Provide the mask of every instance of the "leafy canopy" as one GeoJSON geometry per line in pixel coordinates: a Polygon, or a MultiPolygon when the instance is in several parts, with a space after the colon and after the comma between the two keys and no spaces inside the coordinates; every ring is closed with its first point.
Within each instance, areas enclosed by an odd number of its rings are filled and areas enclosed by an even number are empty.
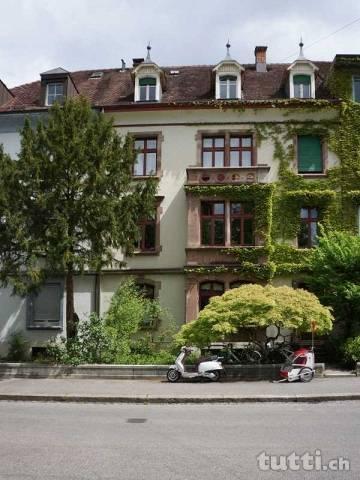
{"type": "Polygon", "coordinates": [[[179,344],[205,346],[212,342],[224,339],[227,335],[236,333],[243,328],[255,328],[273,325],[305,332],[311,331],[313,321],[315,325],[317,333],[325,333],[331,330],[333,318],[329,308],[322,306],[316,296],[304,290],[287,287],[274,287],[270,285],[265,286],[251,284],[227,291],[221,296],[211,298],[209,303],[200,313],[198,319],[183,326],[175,339],[179,344]]]}

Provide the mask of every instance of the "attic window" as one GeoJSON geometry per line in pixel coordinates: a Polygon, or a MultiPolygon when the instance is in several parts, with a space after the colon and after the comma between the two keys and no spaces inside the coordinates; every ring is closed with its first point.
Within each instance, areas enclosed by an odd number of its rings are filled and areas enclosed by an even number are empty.
{"type": "Polygon", "coordinates": [[[311,98],[311,77],[308,75],[294,75],[293,79],[294,85],[294,97],[297,98],[311,98]]]}
{"type": "Polygon", "coordinates": [[[64,99],[64,84],[62,83],[48,83],[46,89],[46,104],[47,106],[51,106],[56,102],[63,103],[64,99]]]}
{"type": "Polygon", "coordinates": [[[227,75],[225,76],[220,76],[219,80],[220,86],[220,98],[223,99],[233,99],[237,98],[237,76],[227,75]]]}
{"type": "Polygon", "coordinates": [[[98,79],[102,77],[103,76],[103,72],[101,71],[95,71],[97,72],[93,72],[90,77],[90,79],[98,79]]]}
{"type": "Polygon", "coordinates": [[[140,98],[138,99],[141,101],[155,101],[156,99],[156,82],[157,84],[156,78],[152,77],[145,77],[139,79],[140,98]]]}

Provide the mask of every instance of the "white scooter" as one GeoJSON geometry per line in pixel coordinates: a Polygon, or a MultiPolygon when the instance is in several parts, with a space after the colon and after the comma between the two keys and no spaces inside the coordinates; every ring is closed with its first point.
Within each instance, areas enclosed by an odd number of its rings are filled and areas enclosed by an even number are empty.
{"type": "Polygon", "coordinates": [[[170,367],[167,373],[167,380],[172,383],[176,382],[181,378],[188,378],[188,379],[201,377],[210,379],[215,382],[219,380],[224,370],[221,363],[222,358],[216,356],[204,361],[201,361],[198,365],[197,372],[186,372],[184,364],[184,360],[188,355],[194,351],[194,349],[187,347],[182,347],[180,353],[176,359],[175,364],[170,367]]]}

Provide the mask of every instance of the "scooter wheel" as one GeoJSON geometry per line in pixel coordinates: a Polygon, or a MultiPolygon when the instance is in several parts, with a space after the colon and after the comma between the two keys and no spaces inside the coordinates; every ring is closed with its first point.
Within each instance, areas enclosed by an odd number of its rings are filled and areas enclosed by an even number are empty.
{"type": "Polygon", "coordinates": [[[181,376],[179,372],[175,369],[169,369],[167,373],[167,380],[172,383],[174,383],[178,381],[179,380],[181,376]]]}
{"type": "Polygon", "coordinates": [[[312,370],[312,369],[305,367],[300,371],[299,376],[301,382],[310,382],[312,379],[314,374],[312,370]]]}
{"type": "Polygon", "coordinates": [[[217,382],[219,381],[221,377],[221,373],[220,370],[216,370],[211,372],[213,376],[211,379],[213,382],[217,382]]]}

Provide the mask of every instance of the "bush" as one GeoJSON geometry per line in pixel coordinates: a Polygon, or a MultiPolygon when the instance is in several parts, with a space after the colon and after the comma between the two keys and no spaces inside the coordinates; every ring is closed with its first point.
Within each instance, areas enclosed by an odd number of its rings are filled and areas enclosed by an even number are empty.
{"type": "Polygon", "coordinates": [[[20,362],[28,360],[29,354],[29,343],[20,332],[16,332],[10,336],[8,353],[6,359],[10,361],[20,362]]]}
{"type": "Polygon", "coordinates": [[[355,363],[360,361],[360,336],[358,336],[353,338],[349,338],[345,343],[343,348],[345,360],[346,360],[352,363],[355,362],[355,363]]]}

